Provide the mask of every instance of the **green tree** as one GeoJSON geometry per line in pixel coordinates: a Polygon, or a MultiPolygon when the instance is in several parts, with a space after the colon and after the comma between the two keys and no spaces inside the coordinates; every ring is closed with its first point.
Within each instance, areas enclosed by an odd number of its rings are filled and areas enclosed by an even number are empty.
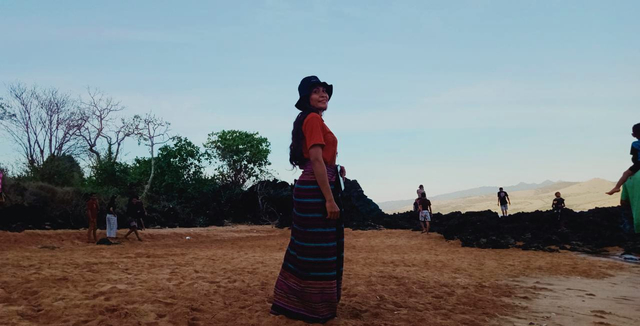
{"type": "Polygon", "coordinates": [[[177,136],[172,138],[173,142],[172,146],[166,145],[160,148],[157,159],[157,167],[159,172],[163,175],[165,183],[169,184],[190,183],[202,178],[204,174],[203,157],[199,147],[184,137],[177,136]]]}
{"type": "Polygon", "coordinates": [[[69,187],[80,186],[83,181],[83,173],[79,164],[73,156],[65,154],[59,156],[51,155],[46,159],[40,167],[32,167],[31,171],[34,178],[39,181],[62,187],[69,187]]]}
{"type": "MultiPolygon", "coordinates": [[[[156,174],[154,181],[149,190],[155,197],[165,197],[166,201],[172,203],[183,198],[189,193],[197,192],[199,182],[204,178],[203,155],[199,147],[186,138],[177,136],[172,138],[174,144],[162,146],[158,151],[158,155],[155,158],[155,168],[156,174]]],[[[131,168],[131,172],[130,183],[138,185],[144,185],[145,181],[149,178],[151,163],[151,158],[136,158],[131,168]]]]}
{"type": "Polygon", "coordinates": [[[128,164],[120,162],[114,159],[110,145],[107,151],[101,160],[96,160],[91,167],[91,176],[88,180],[88,184],[97,190],[100,189],[107,193],[111,193],[126,194],[128,189],[129,181],[131,173],[131,168],[128,164]]]}
{"type": "Polygon", "coordinates": [[[224,130],[219,132],[210,133],[204,146],[206,150],[206,154],[209,159],[218,163],[217,171],[219,179],[224,183],[230,183],[239,187],[244,187],[248,181],[258,178],[268,173],[267,167],[270,163],[267,158],[270,153],[270,143],[265,137],[261,137],[258,133],[252,133],[244,131],[234,130],[224,130]]]}

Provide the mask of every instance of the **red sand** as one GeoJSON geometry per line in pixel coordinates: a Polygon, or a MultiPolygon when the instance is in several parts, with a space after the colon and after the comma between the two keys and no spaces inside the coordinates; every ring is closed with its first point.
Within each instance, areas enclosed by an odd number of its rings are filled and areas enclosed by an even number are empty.
{"type": "MultiPolygon", "coordinates": [[[[299,325],[303,323],[268,314],[273,288],[289,238],[290,231],[263,227],[240,226],[223,228],[147,230],[141,233],[144,243],[132,240],[116,246],[99,246],[85,243],[86,231],[28,231],[19,234],[0,232],[0,325],[299,325]]],[[[573,320],[582,321],[579,310],[566,309],[561,322],[553,323],[554,315],[544,316],[545,295],[534,281],[583,280],[586,285],[607,282],[607,277],[619,277],[607,287],[601,285],[591,293],[606,301],[606,297],[597,292],[626,286],[623,276],[636,281],[640,279],[640,266],[578,256],[571,253],[545,253],[516,250],[485,250],[460,247],[459,242],[447,242],[438,234],[423,235],[417,232],[388,230],[363,232],[347,230],[343,297],[338,312],[339,317],[326,325],[528,325],[529,320],[552,325],[571,325],[573,320]]],[[[640,298],[628,295],[629,307],[616,309],[616,325],[637,325],[640,298]]],[[[550,287],[549,291],[557,294],[554,300],[561,300],[564,289],[550,287]]],[[[606,318],[593,317],[595,321],[607,323],[606,314],[593,313],[606,318]]]]}

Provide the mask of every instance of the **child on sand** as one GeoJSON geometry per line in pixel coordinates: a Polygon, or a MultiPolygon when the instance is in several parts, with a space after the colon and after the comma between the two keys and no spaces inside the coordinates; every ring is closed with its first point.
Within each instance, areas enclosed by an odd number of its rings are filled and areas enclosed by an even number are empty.
{"type": "Polygon", "coordinates": [[[629,177],[633,175],[640,170],[640,152],[640,122],[632,127],[632,136],[639,140],[632,142],[630,154],[632,155],[632,159],[633,165],[629,169],[625,171],[620,179],[613,189],[605,194],[612,195],[620,191],[622,186],[626,181],[629,177]]]}
{"type": "Polygon", "coordinates": [[[128,240],[128,236],[132,233],[135,233],[136,237],[137,237],[138,241],[142,241],[139,235],[138,230],[138,221],[142,222],[141,223],[142,229],[144,229],[144,223],[142,219],[142,216],[146,215],[144,208],[138,196],[135,196],[130,199],[127,209],[128,222],[130,229],[128,233],[123,237],[128,240]]]}
{"type": "Polygon", "coordinates": [[[88,227],[87,238],[89,243],[93,242],[93,243],[97,242],[97,223],[98,209],[99,209],[97,197],[95,193],[91,193],[87,202],[88,227]],[[93,241],[90,239],[93,234],[93,241]]]}

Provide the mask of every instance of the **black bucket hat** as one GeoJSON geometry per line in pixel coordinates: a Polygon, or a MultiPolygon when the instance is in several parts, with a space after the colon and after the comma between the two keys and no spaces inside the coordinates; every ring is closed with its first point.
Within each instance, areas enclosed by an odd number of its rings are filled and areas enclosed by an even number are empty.
{"type": "Polygon", "coordinates": [[[303,78],[298,86],[299,100],[296,102],[295,107],[302,111],[306,107],[304,101],[308,101],[308,97],[310,96],[312,91],[314,87],[320,85],[324,87],[330,100],[333,92],[333,85],[327,84],[326,82],[322,82],[317,76],[308,76],[303,78]]]}

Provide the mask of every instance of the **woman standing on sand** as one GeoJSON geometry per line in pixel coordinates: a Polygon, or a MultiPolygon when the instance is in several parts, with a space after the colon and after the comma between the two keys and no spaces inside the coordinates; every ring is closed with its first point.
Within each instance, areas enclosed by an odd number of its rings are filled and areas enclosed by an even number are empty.
{"type": "Polygon", "coordinates": [[[314,75],[302,79],[298,88],[299,99],[295,106],[301,111],[294,122],[290,150],[290,163],[294,166],[300,168],[302,172],[294,187],[293,194],[294,205],[291,232],[291,238],[275,288],[271,313],[312,323],[323,323],[335,317],[341,294],[344,252],[344,225],[334,192],[341,186],[339,178],[347,175],[343,168],[339,173],[336,165],[337,149],[337,139],[323,121],[322,116],[327,109],[333,90],[332,85],[322,82],[314,75]]]}
{"type": "Polygon", "coordinates": [[[110,199],[107,207],[106,224],[107,229],[106,234],[107,232],[107,238],[117,238],[117,224],[116,205],[116,201],[117,195],[112,195],[110,199]]]}

